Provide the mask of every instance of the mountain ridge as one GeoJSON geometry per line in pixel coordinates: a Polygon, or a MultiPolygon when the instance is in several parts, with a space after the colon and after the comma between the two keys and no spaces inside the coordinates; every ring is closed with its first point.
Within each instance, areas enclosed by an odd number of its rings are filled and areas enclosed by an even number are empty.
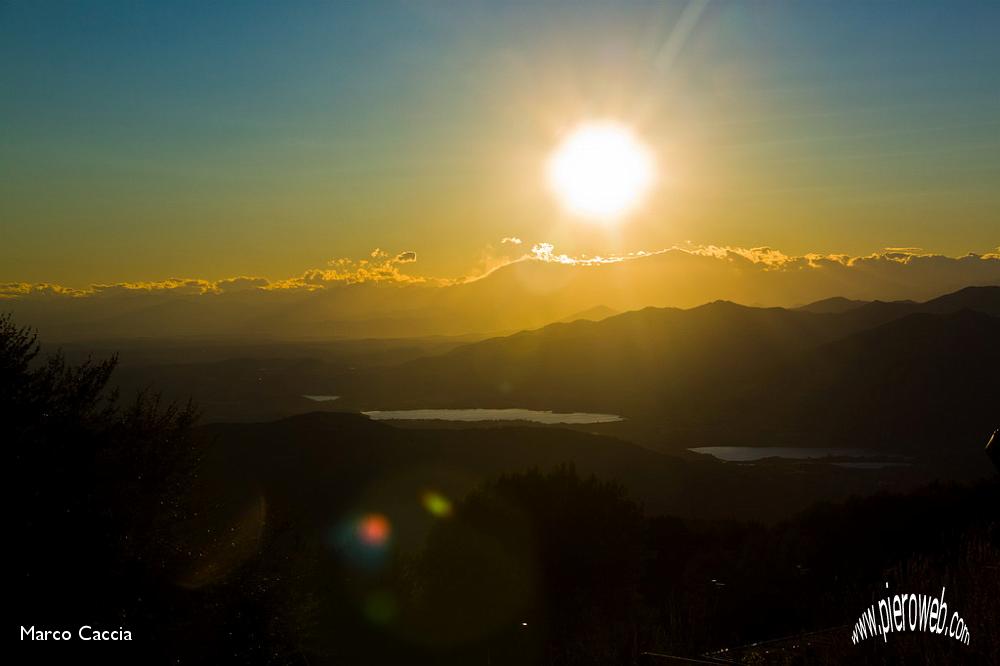
{"type": "MultiPolygon", "coordinates": [[[[902,400],[873,400],[869,406],[850,399],[851,391],[893,393],[872,368],[881,367],[887,375],[925,366],[938,383],[921,389],[954,408],[963,419],[955,432],[976,428],[983,417],[971,412],[985,407],[981,397],[992,395],[984,369],[994,358],[992,338],[1000,339],[1000,319],[991,313],[997,311],[1000,287],[959,291],[922,303],[873,303],[841,313],[815,313],[779,308],[754,308],[722,300],[686,310],[648,307],[594,322],[557,323],[538,329],[459,346],[443,354],[409,360],[380,375],[357,378],[360,395],[345,394],[344,408],[362,405],[369,409],[503,407],[618,413],[637,422],[669,421],[673,426],[737,436],[739,419],[722,429],[722,416],[740,414],[763,435],[787,424],[788,431],[821,430],[824,401],[855,405],[856,413],[844,413],[844,428],[827,428],[841,439],[878,439],[860,430],[876,422],[874,404],[893,414],[906,410],[902,400]],[[941,359],[951,359],[954,368],[964,368],[968,381],[946,367],[941,359]],[[931,352],[941,345],[956,352],[935,355],[931,352]],[[823,358],[845,356],[836,368],[823,358]],[[838,376],[840,384],[832,385],[823,376],[838,376]]],[[[929,419],[941,411],[922,398],[923,414],[914,421],[929,433],[922,437],[919,428],[907,426],[903,431],[922,447],[941,431],[929,419]]],[[[926,386],[914,376],[913,387],[926,386]]]]}

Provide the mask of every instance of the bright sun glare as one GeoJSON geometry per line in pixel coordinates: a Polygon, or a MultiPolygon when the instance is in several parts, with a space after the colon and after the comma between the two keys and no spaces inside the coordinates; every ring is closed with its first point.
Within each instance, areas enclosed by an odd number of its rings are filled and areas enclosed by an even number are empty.
{"type": "Polygon", "coordinates": [[[555,150],[547,164],[548,182],[563,206],[571,213],[587,219],[607,223],[621,219],[638,205],[655,180],[655,161],[650,150],[639,141],[628,127],[612,122],[592,122],[583,124],[573,130],[555,150]]]}

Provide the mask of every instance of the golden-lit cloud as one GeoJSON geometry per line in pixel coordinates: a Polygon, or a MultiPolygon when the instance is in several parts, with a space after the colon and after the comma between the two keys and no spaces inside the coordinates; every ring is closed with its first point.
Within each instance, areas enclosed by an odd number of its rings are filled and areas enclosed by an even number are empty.
{"type": "Polygon", "coordinates": [[[520,252],[514,255],[489,246],[480,259],[481,270],[475,275],[450,279],[431,278],[403,270],[416,263],[417,253],[409,250],[391,254],[377,247],[363,259],[335,258],[322,267],[306,269],[300,275],[274,280],[259,276],[237,276],[214,281],[196,278],[174,278],[158,281],[124,282],[73,288],[56,284],[15,282],[0,284],[0,299],[110,298],[114,296],[168,294],[188,296],[214,296],[232,293],[314,291],[359,284],[418,285],[428,288],[443,288],[485,280],[497,270],[511,265],[557,264],[567,271],[619,264],[624,274],[640,273],[653,284],[632,284],[628,287],[638,293],[662,293],[651,304],[672,303],[671,294],[677,294],[676,270],[688,270],[710,278],[703,299],[726,298],[752,292],[759,276],[771,275],[772,294],[762,293],[758,300],[781,302],[785,294],[802,292],[785,286],[778,276],[794,274],[794,279],[805,285],[815,284],[823,297],[831,290],[840,289],[845,296],[881,298],[904,297],[911,286],[915,297],[972,284],[1000,284],[1000,247],[986,253],[952,257],[926,252],[918,248],[888,248],[863,256],[823,253],[790,255],[771,247],[743,247],[689,244],[620,254],[597,255],[572,255],[558,251],[551,242],[535,242],[528,251],[519,250],[524,240],[506,237],[500,243],[520,252]]]}
{"type": "Polygon", "coordinates": [[[569,265],[583,266],[606,263],[615,263],[637,255],[626,255],[594,256],[582,255],[574,257],[563,253],[556,253],[553,244],[544,242],[532,245],[530,258],[541,261],[569,265]]]}
{"type": "Polygon", "coordinates": [[[0,284],[0,298],[15,298],[21,296],[93,297],[120,294],[164,293],[193,294],[204,294],[218,291],[216,282],[207,280],[188,278],[170,278],[160,281],[125,282],[108,284],[94,284],[84,289],[67,287],[48,283],[12,283],[0,284]]]}
{"type": "Polygon", "coordinates": [[[216,283],[208,280],[189,278],[170,278],[166,280],[153,282],[130,282],[107,284],[95,284],[90,287],[90,291],[96,294],[159,292],[164,291],[181,294],[202,294],[216,291],[216,283]]]}
{"type": "Polygon", "coordinates": [[[270,287],[270,282],[267,278],[261,277],[239,276],[218,281],[214,283],[213,290],[217,292],[228,292],[264,289],[270,287]]]}
{"type": "Polygon", "coordinates": [[[401,252],[394,256],[376,247],[370,254],[368,258],[357,260],[342,258],[331,260],[326,267],[306,270],[301,276],[273,283],[269,288],[276,289],[292,289],[297,288],[312,289],[341,284],[354,284],[371,282],[380,283],[424,283],[433,280],[420,276],[410,275],[400,268],[400,264],[408,264],[416,262],[416,253],[412,251],[401,252]]]}
{"type": "Polygon", "coordinates": [[[446,282],[407,274],[400,269],[398,265],[416,263],[417,256],[415,251],[404,251],[393,256],[377,247],[367,257],[359,260],[344,258],[331,259],[325,267],[308,269],[298,276],[273,281],[261,276],[237,276],[216,281],[194,278],[174,278],[158,281],[125,282],[106,284],[94,284],[84,288],[72,288],[50,283],[0,283],[0,298],[14,298],[30,296],[57,296],[80,297],[116,294],[165,293],[193,295],[216,294],[258,290],[315,290],[338,284],[354,284],[371,282],[418,283],[442,283],[446,282]]]}
{"type": "Polygon", "coordinates": [[[88,290],[84,290],[66,287],[60,285],[47,283],[40,283],[11,282],[0,284],[0,298],[14,298],[26,296],[80,296],[92,293],[88,290]]]}

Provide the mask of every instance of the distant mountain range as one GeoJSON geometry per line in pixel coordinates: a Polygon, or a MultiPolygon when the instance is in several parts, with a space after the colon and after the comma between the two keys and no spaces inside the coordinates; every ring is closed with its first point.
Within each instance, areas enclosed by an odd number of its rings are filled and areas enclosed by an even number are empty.
{"type": "Polygon", "coordinates": [[[817,313],[829,313],[836,314],[848,311],[870,303],[869,301],[855,300],[849,299],[842,297],[833,297],[824,299],[796,308],[801,311],[817,313]]]}
{"type": "Polygon", "coordinates": [[[818,500],[841,499],[880,488],[903,489],[938,478],[969,478],[993,472],[981,448],[1000,420],[996,375],[1000,362],[1000,287],[972,287],[922,302],[828,301],[795,309],[755,308],[719,301],[689,309],[647,308],[589,321],[582,311],[569,322],[471,343],[456,341],[404,345],[354,342],[330,346],[270,346],[222,361],[156,362],[122,369],[126,386],[165,388],[170,399],[194,394],[209,422],[196,430],[210,444],[201,480],[222,525],[237,521],[244,510],[265,511],[276,520],[330,530],[353,511],[379,510],[401,525],[400,540],[420,540],[432,519],[417,501],[428,488],[458,499],[484,479],[503,473],[573,462],[582,473],[620,480],[650,510],[694,518],[781,519],[818,500]],[[546,410],[612,412],[625,416],[624,422],[570,428],[519,424],[380,423],[356,413],[364,409],[514,407],[546,410]],[[691,446],[742,446],[862,448],[900,464],[872,471],[831,464],[788,461],[728,465],[684,451],[691,446]],[[336,394],[340,399],[317,404],[301,394],[336,394]]]}
{"type": "Polygon", "coordinates": [[[393,367],[345,378],[344,405],[383,408],[430,407],[510,407],[619,413],[640,423],[651,423],[668,436],[760,444],[778,438],[905,449],[941,443],[946,437],[988,433],[996,426],[1000,396],[995,379],[1000,362],[1000,287],[972,287],[924,302],[868,302],[834,312],[747,307],[720,301],[688,310],[648,308],[600,320],[563,323],[458,347],[445,354],[415,359],[393,367]]]}

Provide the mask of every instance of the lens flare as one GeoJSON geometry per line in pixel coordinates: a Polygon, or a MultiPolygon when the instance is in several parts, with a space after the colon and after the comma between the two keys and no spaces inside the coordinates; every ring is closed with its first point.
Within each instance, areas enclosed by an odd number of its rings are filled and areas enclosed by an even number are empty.
{"type": "Polygon", "coordinates": [[[326,543],[333,549],[338,552],[345,562],[361,570],[376,571],[386,566],[391,556],[392,526],[388,518],[380,513],[365,513],[344,521],[329,530],[326,543]]]}
{"type": "Polygon", "coordinates": [[[391,592],[384,590],[379,590],[369,593],[364,601],[363,611],[368,620],[376,624],[386,624],[391,622],[396,616],[398,611],[398,607],[395,596],[391,592]]]}
{"type": "Polygon", "coordinates": [[[442,518],[450,516],[453,510],[451,501],[441,493],[429,490],[424,492],[421,497],[422,504],[427,511],[434,516],[442,518]]]}
{"type": "Polygon", "coordinates": [[[391,527],[387,518],[381,514],[373,513],[362,516],[358,521],[356,525],[356,533],[357,537],[362,544],[372,547],[380,547],[386,545],[391,535],[391,527]]]}

